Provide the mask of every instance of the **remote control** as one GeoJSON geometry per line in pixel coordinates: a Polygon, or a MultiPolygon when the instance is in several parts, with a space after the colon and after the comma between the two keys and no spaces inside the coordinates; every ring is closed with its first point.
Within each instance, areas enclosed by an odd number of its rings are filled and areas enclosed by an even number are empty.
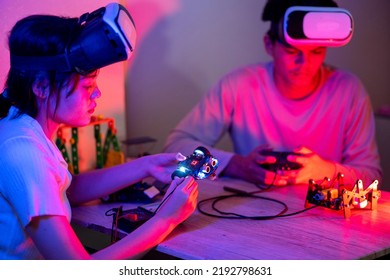
{"type": "Polygon", "coordinates": [[[291,162],[286,159],[290,155],[295,155],[302,156],[303,154],[291,152],[273,151],[262,151],[261,154],[267,156],[273,156],[277,159],[275,163],[268,163],[260,164],[263,168],[271,171],[284,170],[288,170],[286,171],[293,170],[297,170],[301,168],[303,166],[300,164],[295,162],[291,162]]]}

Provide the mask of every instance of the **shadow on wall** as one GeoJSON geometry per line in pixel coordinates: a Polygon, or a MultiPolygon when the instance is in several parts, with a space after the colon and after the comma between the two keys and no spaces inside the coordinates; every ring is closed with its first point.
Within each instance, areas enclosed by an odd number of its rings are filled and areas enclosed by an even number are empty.
{"type": "Polygon", "coordinates": [[[390,149],[388,149],[390,136],[390,117],[375,116],[376,132],[376,136],[381,163],[382,168],[383,172],[383,177],[382,182],[379,182],[379,188],[383,190],[390,191],[390,149]]]}
{"type": "MultiPolygon", "coordinates": [[[[186,100],[185,104],[195,103],[203,93],[202,89],[197,86],[190,78],[186,77],[180,69],[176,69],[167,61],[172,42],[167,36],[166,31],[169,27],[169,22],[166,17],[162,17],[156,22],[154,26],[137,46],[137,54],[134,58],[131,68],[126,74],[126,84],[125,88],[126,100],[126,106],[127,134],[129,138],[143,136],[150,136],[158,139],[160,147],[164,143],[160,136],[168,133],[165,127],[173,127],[177,124],[172,120],[177,120],[191,108],[187,106],[177,106],[174,104],[180,104],[180,100],[186,100]]],[[[158,11],[150,12],[154,9],[159,9],[153,2],[143,1],[133,8],[153,14],[162,14],[158,11]]]]}

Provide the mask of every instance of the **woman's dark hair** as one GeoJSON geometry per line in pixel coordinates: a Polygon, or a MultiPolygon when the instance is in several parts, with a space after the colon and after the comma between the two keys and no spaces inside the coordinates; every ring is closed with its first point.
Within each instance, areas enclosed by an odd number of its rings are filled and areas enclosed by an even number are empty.
{"type": "MultiPolygon", "coordinates": [[[[68,43],[71,39],[72,33],[76,32],[79,27],[78,18],[68,18],[49,15],[32,15],[18,21],[11,30],[9,36],[9,48],[10,54],[21,56],[47,56],[61,54],[64,52],[68,43]]],[[[32,91],[32,85],[36,77],[40,70],[34,70],[14,69],[11,65],[5,85],[5,89],[0,96],[0,119],[8,115],[11,104],[19,109],[19,114],[26,114],[36,118],[37,112],[36,96],[32,91]]],[[[71,84],[73,89],[79,78],[79,75],[75,73],[60,73],[54,70],[46,71],[50,85],[50,95],[54,92],[58,93],[64,85],[71,84]]]]}
{"type": "Polygon", "coordinates": [[[279,39],[279,24],[285,13],[288,8],[294,6],[302,6],[325,7],[338,7],[337,3],[332,0],[268,0],[263,10],[262,19],[264,21],[270,21],[271,25],[268,34],[273,42],[279,39]]]}

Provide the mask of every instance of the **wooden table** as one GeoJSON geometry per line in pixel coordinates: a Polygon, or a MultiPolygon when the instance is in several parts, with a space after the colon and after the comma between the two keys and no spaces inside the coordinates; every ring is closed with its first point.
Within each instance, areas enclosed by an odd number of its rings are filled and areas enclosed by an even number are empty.
{"type": "MultiPolygon", "coordinates": [[[[157,251],[182,259],[192,259],[221,260],[234,259],[245,260],[249,259],[262,260],[336,260],[359,259],[375,259],[390,254],[390,193],[382,190],[377,210],[361,209],[352,209],[350,218],[346,219],[342,210],[337,211],[323,207],[318,207],[292,216],[261,220],[237,219],[227,219],[211,217],[205,215],[196,210],[192,216],[178,227],[174,231],[166,240],[156,247],[157,251]]],[[[235,212],[248,216],[271,216],[277,214],[283,209],[282,205],[272,201],[242,197],[234,197],[217,203],[218,209],[225,211],[235,212]]],[[[103,214],[109,209],[118,205],[97,203],[90,205],[73,208],[73,224],[105,233],[110,233],[112,218],[103,214]]],[[[273,188],[258,195],[278,200],[284,203],[288,206],[287,214],[303,210],[308,186],[288,186],[290,187],[273,188]]],[[[211,197],[231,194],[223,189],[224,185],[250,192],[258,190],[254,185],[242,181],[229,179],[218,179],[214,181],[204,180],[199,182],[199,200],[211,197]]],[[[134,208],[135,204],[122,203],[124,209],[134,208]]],[[[208,203],[203,209],[209,211],[208,203]]],[[[90,241],[92,237],[85,239],[90,241]]]]}

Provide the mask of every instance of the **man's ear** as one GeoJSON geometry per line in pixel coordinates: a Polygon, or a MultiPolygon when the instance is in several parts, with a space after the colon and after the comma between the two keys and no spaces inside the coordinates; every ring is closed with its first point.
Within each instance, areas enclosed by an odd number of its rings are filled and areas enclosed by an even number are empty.
{"type": "Polygon", "coordinates": [[[274,43],[269,36],[269,35],[265,34],[267,35],[264,35],[263,40],[265,48],[266,51],[268,55],[273,56],[273,51],[274,43]]]}
{"type": "Polygon", "coordinates": [[[39,98],[45,99],[46,98],[49,96],[50,90],[48,74],[44,72],[39,72],[36,76],[34,81],[32,85],[32,89],[35,95],[39,98]]]}

